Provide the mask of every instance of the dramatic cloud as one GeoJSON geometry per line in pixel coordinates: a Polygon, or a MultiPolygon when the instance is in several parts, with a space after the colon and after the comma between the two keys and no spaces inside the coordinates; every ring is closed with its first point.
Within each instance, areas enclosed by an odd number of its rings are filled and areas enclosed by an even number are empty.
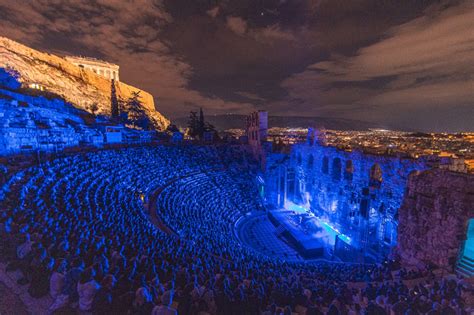
{"type": "Polygon", "coordinates": [[[249,28],[248,24],[245,20],[240,17],[236,17],[231,16],[226,18],[227,27],[233,32],[240,36],[248,35],[246,36],[253,38],[258,41],[262,42],[285,41],[295,41],[296,37],[293,32],[289,31],[285,31],[277,24],[270,25],[266,27],[260,28],[249,28]]]}
{"type": "Polygon", "coordinates": [[[257,94],[245,92],[239,91],[234,93],[240,96],[241,96],[250,100],[261,102],[265,102],[267,100],[263,98],[257,95],[257,94]]]}
{"type": "Polygon", "coordinates": [[[257,41],[266,42],[273,42],[278,41],[282,42],[287,41],[296,41],[297,39],[293,32],[287,31],[282,30],[280,26],[276,24],[268,26],[262,29],[256,30],[252,34],[257,41]]]}
{"type": "Polygon", "coordinates": [[[147,90],[155,96],[158,110],[174,116],[184,115],[189,110],[200,106],[216,112],[239,112],[252,110],[252,104],[246,103],[228,102],[212,95],[206,96],[188,87],[188,83],[194,69],[180,57],[172,54],[169,43],[162,39],[161,33],[164,27],[174,20],[166,11],[161,1],[137,0],[129,1],[101,0],[96,2],[88,1],[31,1],[20,4],[16,1],[2,0],[0,4],[0,34],[36,48],[66,54],[76,53],[89,54],[120,64],[122,73],[121,77],[126,82],[147,90]]]}
{"type": "Polygon", "coordinates": [[[210,9],[205,12],[211,17],[214,18],[216,18],[219,13],[220,9],[219,6],[217,6],[210,9]]]}
{"type": "Polygon", "coordinates": [[[308,104],[313,104],[313,113],[319,113],[382,121],[407,128],[430,128],[434,119],[442,124],[443,128],[462,130],[472,129],[472,120],[474,116],[474,74],[469,69],[474,69],[474,3],[468,2],[463,5],[428,13],[410,22],[391,29],[383,40],[359,50],[355,56],[351,57],[336,56],[327,61],[319,62],[308,67],[304,72],[294,75],[281,84],[289,93],[288,101],[307,108],[308,104]],[[437,118],[434,112],[445,113],[437,118]]]}
{"type": "Polygon", "coordinates": [[[158,110],[172,118],[186,116],[189,110],[203,107],[207,113],[247,112],[257,109],[267,109],[274,114],[343,117],[384,123],[399,128],[410,128],[458,130],[474,128],[469,118],[473,116],[473,48],[474,10],[472,1],[451,0],[431,1],[395,0],[302,0],[294,1],[272,0],[232,0],[218,1],[196,0],[95,0],[44,0],[30,1],[0,0],[0,34],[38,49],[61,54],[78,54],[100,58],[117,63],[121,66],[121,78],[128,83],[140,87],[154,94],[158,110]]]}
{"type": "Polygon", "coordinates": [[[243,19],[239,17],[236,17],[230,16],[228,17],[227,18],[227,27],[232,31],[238,35],[243,36],[247,31],[248,25],[247,27],[247,22],[243,19]]]}

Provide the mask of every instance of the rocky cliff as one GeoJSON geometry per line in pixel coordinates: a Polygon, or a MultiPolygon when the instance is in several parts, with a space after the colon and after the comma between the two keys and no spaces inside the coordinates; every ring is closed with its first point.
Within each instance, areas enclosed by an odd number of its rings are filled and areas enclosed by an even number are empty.
{"type": "Polygon", "coordinates": [[[432,263],[440,267],[452,267],[456,261],[460,249],[466,237],[468,219],[474,217],[474,175],[451,172],[446,170],[435,169],[418,173],[412,173],[409,178],[407,189],[399,213],[398,240],[398,251],[406,265],[412,265],[432,263]]]}
{"type": "MultiPolygon", "coordinates": [[[[102,114],[110,115],[111,81],[98,75],[91,71],[83,69],[65,60],[64,58],[35,50],[3,37],[0,37],[0,68],[12,68],[20,73],[20,81],[23,83],[36,83],[42,85],[48,90],[61,96],[76,107],[86,110],[89,110],[91,103],[97,103],[99,108],[97,113],[102,114]]],[[[119,98],[126,99],[135,91],[139,91],[143,105],[149,117],[161,128],[166,128],[169,124],[169,120],[155,110],[153,96],[147,92],[121,82],[116,82],[116,93],[119,98]]]]}

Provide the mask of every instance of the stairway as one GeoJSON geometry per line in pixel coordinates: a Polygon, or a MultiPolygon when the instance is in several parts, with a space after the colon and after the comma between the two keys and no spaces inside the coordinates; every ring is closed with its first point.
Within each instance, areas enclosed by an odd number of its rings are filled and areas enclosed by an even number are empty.
{"type": "Polygon", "coordinates": [[[474,277],[474,259],[470,258],[466,256],[463,256],[458,262],[456,268],[456,272],[466,278],[474,277]]]}
{"type": "Polygon", "coordinates": [[[474,279],[474,218],[470,218],[468,222],[468,226],[466,235],[466,239],[461,248],[460,253],[460,257],[456,266],[456,272],[464,277],[474,279]]]}

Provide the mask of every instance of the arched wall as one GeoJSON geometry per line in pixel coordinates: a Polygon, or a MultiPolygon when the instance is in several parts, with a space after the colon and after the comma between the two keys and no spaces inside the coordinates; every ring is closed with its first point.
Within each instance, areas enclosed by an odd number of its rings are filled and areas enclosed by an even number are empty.
{"type": "Polygon", "coordinates": [[[343,233],[352,237],[355,246],[366,247],[377,245],[390,247],[396,244],[398,219],[397,213],[402,201],[409,174],[414,171],[427,169],[426,163],[420,159],[409,159],[387,156],[369,155],[359,151],[346,152],[333,147],[328,147],[319,145],[299,144],[293,146],[290,158],[285,167],[294,173],[294,179],[289,185],[296,185],[289,190],[295,193],[285,195],[285,199],[299,204],[304,204],[320,217],[326,217],[328,221],[333,222],[343,233]],[[371,169],[374,165],[378,165],[382,173],[382,182],[370,180],[371,169]],[[346,174],[347,164],[352,171],[346,174]]]}

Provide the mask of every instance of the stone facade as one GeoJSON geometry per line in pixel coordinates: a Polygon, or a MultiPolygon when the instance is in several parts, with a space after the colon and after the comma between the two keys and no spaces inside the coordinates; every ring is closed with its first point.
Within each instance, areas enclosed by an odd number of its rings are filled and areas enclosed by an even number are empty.
{"type": "Polygon", "coordinates": [[[266,176],[267,191],[267,202],[283,208],[288,201],[304,206],[320,217],[325,218],[330,222],[342,233],[349,236],[352,240],[351,246],[362,252],[378,259],[389,252],[397,242],[398,210],[401,204],[409,174],[414,171],[428,169],[427,163],[422,159],[412,159],[381,155],[371,155],[358,151],[346,152],[333,147],[321,145],[316,141],[294,145],[289,160],[279,166],[269,166],[266,176]]]}
{"type": "Polygon", "coordinates": [[[435,169],[412,174],[409,179],[406,193],[399,214],[398,252],[406,265],[428,264],[430,263],[440,267],[453,267],[457,259],[466,237],[468,220],[474,217],[474,175],[457,173],[439,169],[435,169]]]}
{"type": "Polygon", "coordinates": [[[266,148],[265,144],[267,140],[268,126],[268,112],[264,111],[256,111],[249,115],[246,120],[246,135],[248,139],[248,143],[252,149],[252,153],[254,157],[259,163],[264,170],[266,163],[266,148]]]}
{"type": "Polygon", "coordinates": [[[28,153],[35,151],[55,152],[60,151],[68,147],[73,147],[85,145],[101,146],[105,144],[116,143],[135,144],[151,142],[155,134],[155,131],[144,131],[131,129],[120,126],[103,126],[109,121],[95,122],[94,124],[86,123],[83,118],[86,113],[59,99],[49,100],[43,97],[25,95],[0,88],[0,155],[28,153]],[[110,128],[115,130],[113,137],[109,134],[110,128]]]}
{"type": "Polygon", "coordinates": [[[48,100],[44,98],[27,96],[0,89],[0,155],[13,154],[33,151],[37,150],[53,152],[61,150],[67,147],[77,146],[82,143],[92,143],[91,138],[95,136],[103,136],[95,130],[85,126],[83,120],[79,117],[80,111],[65,103],[59,100],[48,100]]]}

